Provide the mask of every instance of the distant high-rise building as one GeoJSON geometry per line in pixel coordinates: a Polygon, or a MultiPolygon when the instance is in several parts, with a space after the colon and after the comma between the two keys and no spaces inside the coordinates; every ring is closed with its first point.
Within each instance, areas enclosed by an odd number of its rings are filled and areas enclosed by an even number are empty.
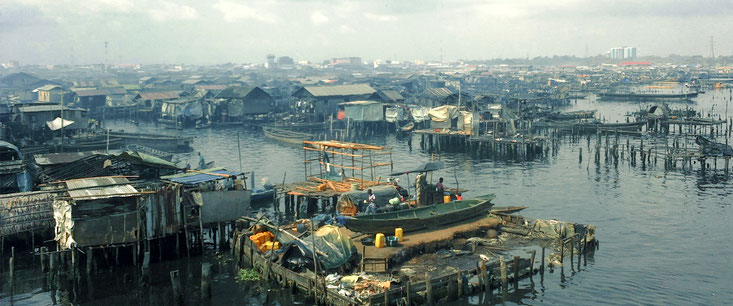
{"type": "Polygon", "coordinates": [[[277,59],[277,64],[281,66],[291,66],[295,64],[293,58],[288,56],[282,56],[277,59]]]}
{"type": "Polygon", "coordinates": [[[276,64],[275,61],[275,55],[273,54],[269,54],[265,57],[267,58],[266,68],[274,68],[276,64]]]}
{"type": "Polygon", "coordinates": [[[632,47],[622,46],[623,47],[619,47],[611,48],[609,52],[609,57],[613,59],[631,59],[636,58],[637,54],[636,47],[632,47]]]}

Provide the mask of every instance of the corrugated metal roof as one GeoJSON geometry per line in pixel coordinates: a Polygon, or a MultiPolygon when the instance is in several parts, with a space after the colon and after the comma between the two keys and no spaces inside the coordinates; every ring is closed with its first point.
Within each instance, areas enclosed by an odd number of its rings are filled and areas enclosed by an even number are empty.
{"type": "Polygon", "coordinates": [[[168,176],[161,177],[161,179],[182,184],[190,185],[218,180],[227,178],[226,175],[231,176],[242,175],[241,173],[229,171],[222,169],[216,170],[201,170],[201,172],[191,172],[183,174],[168,176]],[[200,173],[205,172],[207,173],[200,173]]]}
{"type": "Polygon", "coordinates": [[[303,88],[312,95],[317,97],[328,96],[338,96],[361,95],[371,94],[377,91],[367,84],[355,84],[353,85],[345,85],[323,86],[307,86],[303,88]]]}
{"type": "Polygon", "coordinates": [[[180,98],[179,92],[175,91],[167,91],[163,92],[142,92],[137,95],[143,100],[149,100],[170,99],[175,99],[180,98]]]}
{"type": "Polygon", "coordinates": [[[100,154],[103,152],[97,151],[89,151],[85,152],[74,152],[62,153],[40,154],[35,154],[34,159],[36,164],[42,166],[50,165],[63,164],[73,162],[86,157],[96,154],[100,154]]]}
{"type": "Polygon", "coordinates": [[[424,91],[425,95],[440,99],[442,99],[454,93],[448,88],[443,87],[441,88],[429,88],[424,91]]]}
{"type": "Polygon", "coordinates": [[[354,101],[350,102],[344,102],[338,104],[340,105],[365,105],[382,104],[381,102],[373,101],[354,101]]]}
{"type": "Polygon", "coordinates": [[[98,177],[96,178],[88,178],[65,181],[65,184],[69,190],[68,193],[71,198],[75,200],[88,200],[118,197],[127,197],[134,196],[138,191],[132,186],[128,184],[129,182],[125,177],[98,177]]]}
{"type": "Polygon", "coordinates": [[[49,91],[55,89],[62,89],[62,87],[61,86],[49,84],[50,85],[45,85],[36,89],[36,90],[41,91],[49,91]]]}
{"type": "Polygon", "coordinates": [[[381,91],[384,96],[393,101],[398,101],[405,100],[405,97],[401,95],[398,91],[392,90],[383,90],[381,91]]]}
{"type": "Polygon", "coordinates": [[[253,86],[230,86],[223,90],[218,94],[217,93],[216,98],[231,99],[241,99],[248,95],[251,92],[258,88],[253,86]]]}
{"type": "Polygon", "coordinates": [[[77,96],[82,97],[92,96],[113,95],[122,95],[127,93],[126,89],[122,88],[100,88],[100,89],[76,91],[77,96]]]}

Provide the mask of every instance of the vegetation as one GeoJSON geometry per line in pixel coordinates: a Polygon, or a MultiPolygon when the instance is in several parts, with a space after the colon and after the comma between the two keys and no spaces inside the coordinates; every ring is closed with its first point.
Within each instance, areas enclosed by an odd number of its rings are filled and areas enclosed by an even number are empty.
{"type": "Polygon", "coordinates": [[[237,281],[239,282],[252,281],[256,281],[260,279],[260,276],[256,269],[252,268],[253,269],[240,269],[238,274],[237,277],[237,281]]]}

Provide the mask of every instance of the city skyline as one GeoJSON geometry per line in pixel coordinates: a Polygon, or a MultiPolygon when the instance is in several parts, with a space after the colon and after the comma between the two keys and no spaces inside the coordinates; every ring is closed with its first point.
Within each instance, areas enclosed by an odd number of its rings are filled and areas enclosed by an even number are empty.
{"type": "Polygon", "coordinates": [[[171,64],[265,63],[265,54],[287,55],[298,61],[320,62],[324,59],[357,56],[366,60],[431,61],[480,60],[500,58],[519,58],[556,55],[581,57],[601,55],[617,46],[634,46],[639,50],[637,56],[697,55],[710,56],[711,36],[715,39],[715,56],[725,56],[733,54],[733,43],[725,37],[733,37],[733,22],[728,17],[733,10],[733,3],[718,0],[708,1],[703,6],[694,1],[649,1],[645,3],[571,0],[549,3],[534,0],[517,3],[501,1],[385,1],[363,2],[300,1],[284,0],[255,2],[226,0],[206,3],[185,0],[152,2],[135,0],[52,1],[36,0],[8,0],[0,4],[0,43],[7,47],[0,51],[0,61],[16,60],[25,64],[76,64],[109,63],[171,64]]]}

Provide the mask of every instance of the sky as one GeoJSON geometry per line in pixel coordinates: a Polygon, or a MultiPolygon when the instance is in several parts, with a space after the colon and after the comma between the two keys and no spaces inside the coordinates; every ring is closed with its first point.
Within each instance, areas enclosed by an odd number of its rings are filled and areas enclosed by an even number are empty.
{"type": "Polygon", "coordinates": [[[109,64],[190,64],[263,63],[267,53],[317,62],[334,57],[360,56],[365,60],[440,60],[514,58],[561,55],[590,56],[602,54],[613,47],[635,46],[639,56],[652,55],[666,56],[670,54],[710,56],[710,39],[714,37],[715,55],[733,55],[733,0],[453,0],[377,0],[355,1],[317,0],[62,0],[0,0],[0,63],[15,59],[23,64],[82,64],[105,63],[104,41],[108,42],[107,57],[109,64]]]}

